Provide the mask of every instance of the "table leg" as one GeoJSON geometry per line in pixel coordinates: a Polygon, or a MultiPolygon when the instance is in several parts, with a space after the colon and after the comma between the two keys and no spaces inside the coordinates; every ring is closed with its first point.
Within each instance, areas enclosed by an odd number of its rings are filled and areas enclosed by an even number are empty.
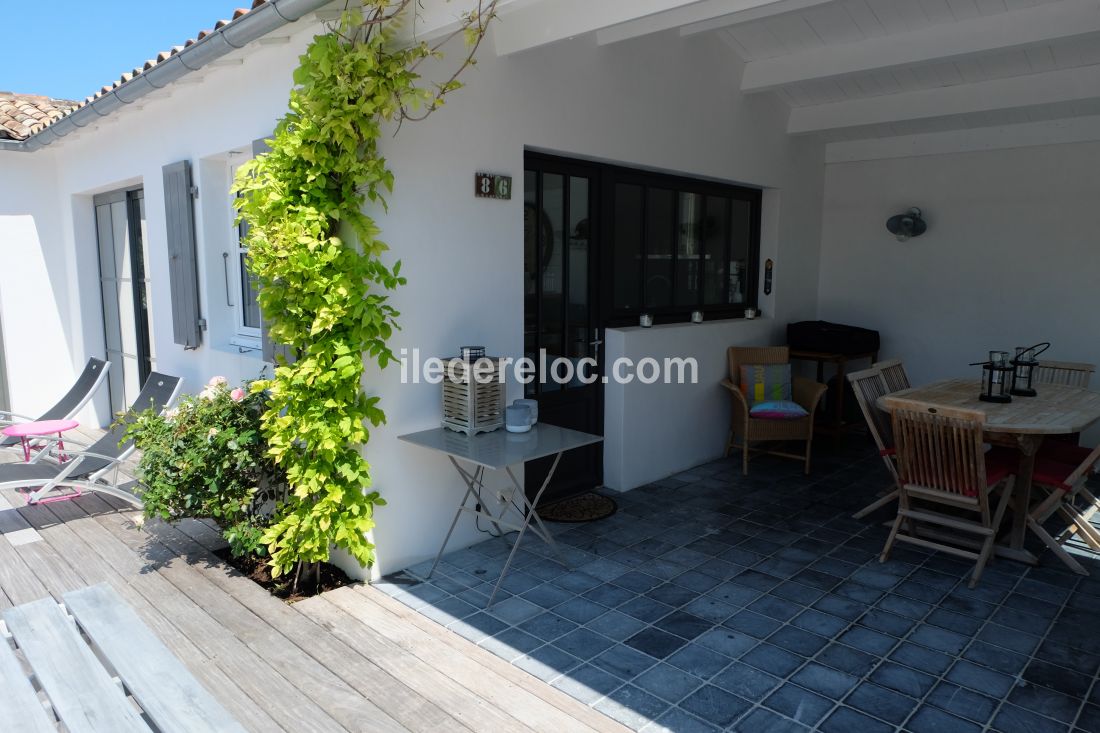
{"type": "Polygon", "coordinates": [[[31,458],[31,449],[30,442],[29,438],[25,436],[21,438],[21,443],[23,450],[25,462],[30,462],[31,458]]]}
{"type": "Polygon", "coordinates": [[[59,463],[63,463],[67,461],[67,457],[64,452],[64,445],[62,437],[62,433],[58,432],[58,457],[59,463]]]}
{"type": "Polygon", "coordinates": [[[1010,549],[1016,551],[1023,551],[1027,528],[1027,521],[1030,510],[1030,499],[1036,454],[1044,438],[1040,435],[1019,436],[1017,440],[1021,454],[1014,492],[1013,503],[1013,520],[1009,544],[1010,549]]]}
{"type": "MultiPolygon", "coordinates": [[[[491,607],[502,582],[519,547],[523,536],[532,521],[532,516],[536,517],[537,521],[541,526],[541,519],[537,518],[537,513],[534,508],[542,494],[548,486],[554,474],[562,456],[562,452],[558,452],[555,457],[551,467],[541,487],[535,496],[533,503],[527,499],[526,495],[512,471],[510,467],[506,467],[506,471],[512,482],[515,490],[519,492],[527,511],[519,530],[515,541],[488,602],[486,608],[491,607]]],[[[548,532],[544,538],[561,559],[556,546],[548,532]]]]}
{"type": "Polygon", "coordinates": [[[466,503],[471,494],[475,494],[481,489],[485,468],[478,466],[472,476],[462,469],[452,456],[451,461],[467,485],[467,489],[453,519],[443,543],[427,576],[429,580],[434,573],[444,553],[458,521],[466,507],[466,503]],[[476,485],[478,489],[474,490],[476,485]]]}

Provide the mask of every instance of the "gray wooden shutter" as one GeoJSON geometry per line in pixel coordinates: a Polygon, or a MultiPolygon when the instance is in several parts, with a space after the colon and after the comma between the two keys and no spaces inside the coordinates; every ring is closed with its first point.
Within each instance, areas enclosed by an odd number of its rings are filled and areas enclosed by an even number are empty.
{"type": "Polygon", "coordinates": [[[203,325],[200,311],[198,273],[193,203],[193,194],[190,162],[186,160],[163,166],[165,205],[174,341],[188,349],[195,349],[200,345],[203,325]]]}
{"type": "MultiPolygon", "coordinates": [[[[276,355],[281,353],[286,363],[291,363],[295,360],[295,356],[289,346],[274,343],[269,336],[268,327],[268,321],[261,306],[261,337],[262,357],[264,361],[272,364],[276,363],[276,355]]],[[[252,142],[252,151],[254,157],[271,150],[267,144],[266,139],[257,139],[252,142]]]]}

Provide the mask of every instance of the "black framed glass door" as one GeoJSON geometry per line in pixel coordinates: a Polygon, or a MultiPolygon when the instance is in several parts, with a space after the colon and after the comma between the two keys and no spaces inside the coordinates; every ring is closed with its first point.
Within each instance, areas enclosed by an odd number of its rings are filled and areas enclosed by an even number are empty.
{"type": "Polygon", "coordinates": [[[145,229],[144,197],[142,188],[131,188],[98,195],[93,200],[96,220],[106,357],[112,364],[108,381],[112,414],[125,410],[132,404],[153,367],[149,321],[149,281],[145,229]]]}
{"type": "MultiPolygon", "coordinates": [[[[538,400],[540,422],[603,435],[603,371],[602,324],[599,314],[598,280],[599,251],[596,198],[599,188],[596,169],[581,162],[528,152],[525,156],[524,195],[524,289],[525,295],[524,332],[524,354],[536,364],[535,380],[525,386],[526,397],[538,400]]],[[[598,444],[566,453],[542,502],[547,503],[597,487],[602,483],[602,446],[598,444]]],[[[526,485],[530,496],[539,489],[551,464],[549,458],[526,465],[526,485]]]]}

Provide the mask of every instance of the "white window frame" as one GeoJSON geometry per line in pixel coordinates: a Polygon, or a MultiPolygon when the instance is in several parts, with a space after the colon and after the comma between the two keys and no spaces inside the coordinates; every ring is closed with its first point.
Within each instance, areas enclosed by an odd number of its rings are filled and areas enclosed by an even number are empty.
{"type": "Polygon", "coordinates": [[[233,345],[250,349],[262,349],[261,328],[246,326],[244,322],[245,307],[244,288],[244,274],[242,264],[242,255],[247,254],[247,248],[241,245],[240,226],[236,221],[238,211],[234,205],[235,195],[231,192],[236,173],[241,163],[228,165],[228,201],[230,212],[231,230],[229,234],[233,243],[228,249],[232,254],[232,264],[228,271],[232,281],[231,296],[233,300],[232,310],[234,311],[234,334],[230,341],[233,345]]]}

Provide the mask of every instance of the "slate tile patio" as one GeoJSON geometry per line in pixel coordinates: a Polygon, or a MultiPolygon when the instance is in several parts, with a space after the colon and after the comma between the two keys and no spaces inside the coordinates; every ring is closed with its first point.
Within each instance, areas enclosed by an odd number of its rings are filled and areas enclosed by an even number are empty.
{"type": "Polygon", "coordinates": [[[867,733],[1100,731],[1100,632],[1100,558],[1076,547],[1073,551],[1094,576],[1086,578],[1069,573],[1044,551],[1038,568],[1001,560],[990,566],[977,589],[967,589],[968,562],[911,547],[899,547],[887,563],[877,562],[890,510],[858,522],[850,516],[888,482],[877,457],[854,439],[846,450],[818,450],[812,477],[803,477],[796,463],[762,458],[753,463],[750,477],[741,477],[738,462],[721,460],[615,497],[620,511],[599,523],[551,526],[573,569],[562,568],[538,538],[526,537],[493,608],[483,609],[513,538],[495,539],[447,555],[431,580],[425,562],[375,585],[436,621],[609,716],[640,731],[826,731],[867,733]]]}

